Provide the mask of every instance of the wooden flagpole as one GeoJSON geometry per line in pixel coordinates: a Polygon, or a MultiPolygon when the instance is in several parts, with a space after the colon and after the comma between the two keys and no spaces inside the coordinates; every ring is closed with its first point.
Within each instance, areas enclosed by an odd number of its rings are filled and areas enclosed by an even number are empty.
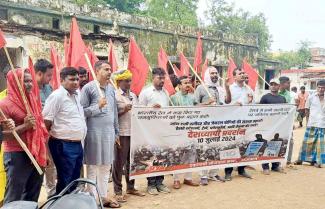
{"type": "MultiPolygon", "coordinates": [[[[37,162],[34,157],[28,149],[26,145],[20,137],[16,131],[17,130],[13,130],[12,133],[15,138],[22,148],[32,162],[32,163],[37,170],[40,175],[44,174],[43,173],[42,169],[41,168],[37,162]]],[[[6,121],[7,119],[5,115],[1,109],[0,107],[0,111],[1,117],[5,119],[6,121]]]]}
{"type": "Polygon", "coordinates": [[[14,67],[13,63],[11,59],[8,51],[6,47],[7,46],[4,46],[4,50],[9,63],[11,68],[16,82],[19,90],[20,94],[22,97],[24,104],[25,107],[28,115],[31,115],[31,111],[29,105],[27,101],[27,98],[24,92],[20,82],[16,73],[16,71],[14,67]]]}
{"type": "Polygon", "coordinates": [[[99,94],[101,98],[105,98],[100,88],[100,85],[97,79],[96,79],[96,75],[92,66],[89,58],[87,53],[84,53],[85,58],[89,68],[94,79],[95,80],[96,80],[96,86],[98,90],[99,94]]]}

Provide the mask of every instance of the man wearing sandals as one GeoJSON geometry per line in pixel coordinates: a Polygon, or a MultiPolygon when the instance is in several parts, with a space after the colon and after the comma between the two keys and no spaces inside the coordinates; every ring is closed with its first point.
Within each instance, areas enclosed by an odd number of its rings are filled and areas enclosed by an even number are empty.
{"type": "MultiPolygon", "coordinates": [[[[164,85],[166,73],[165,72],[162,68],[154,68],[152,71],[152,85],[142,90],[139,96],[139,105],[157,108],[165,107],[169,106],[169,101],[168,94],[163,87],[164,85]]],[[[147,190],[150,195],[158,195],[160,191],[160,193],[170,193],[170,191],[167,186],[163,185],[164,176],[158,176],[154,177],[149,177],[147,178],[148,182],[148,186],[147,190]]]]}
{"type": "Polygon", "coordinates": [[[135,181],[129,179],[130,156],[131,124],[131,112],[132,106],[138,104],[136,95],[132,92],[130,90],[132,74],[129,70],[121,70],[113,73],[113,78],[118,88],[116,91],[116,97],[118,110],[119,124],[120,146],[115,145],[114,151],[113,174],[112,174],[114,186],[115,198],[117,201],[122,203],[127,201],[125,197],[122,192],[122,182],[123,168],[125,168],[125,177],[127,188],[126,193],[131,195],[140,196],[145,196],[145,194],[135,189],[135,181]]]}

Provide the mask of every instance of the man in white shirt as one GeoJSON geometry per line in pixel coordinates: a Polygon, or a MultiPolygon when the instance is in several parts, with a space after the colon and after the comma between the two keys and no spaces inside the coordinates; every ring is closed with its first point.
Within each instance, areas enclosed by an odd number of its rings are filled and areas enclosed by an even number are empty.
{"type": "Polygon", "coordinates": [[[61,86],[50,95],[46,101],[43,111],[44,119],[47,127],[50,132],[49,147],[55,165],[57,169],[57,177],[56,194],[58,194],[72,181],[79,178],[83,160],[83,153],[82,142],[86,136],[87,128],[86,126],[83,108],[80,103],[80,98],[78,90],[79,86],[78,81],[79,81],[78,72],[74,67],[66,67],[60,72],[61,82],[61,86]]]}
{"type": "MultiPolygon", "coordinates": [[[[250,87],[245,83],[246,77],[246,73],[239,68],[237,68],[233,71],[233,75],[235,82],[230,86],[231,98],[231,104],[242,105],[250,104],[254,103],[254,93],[250,87]]],[[[245,166],[239,166],[238,169],[238,174],[243,177],[248,178],[252,178],[245,170],[245,166]]],[[[231,176],[233,169],[233,167],[227,167],[229,168],[225,168],[225,178],[228,182],[232,180],[231,176]]]]}
{"type": "Polygon", "coordinates": [[[324,138],[325,126],[325,101],[324,97],[325,87],[325,80],[320,80],[317,84],[317,92],[313,94],[309,95],[305,105],[306,110],[307,126],[303,142],[301,151],[299,156],[299,160],[295,164],[302,164],[302,162],[309,162],[319,168],[321,168],[324,163],[325,165],[325,142],[324,138]]]}
{"type": "MultiPolygon", "coordinates": [[[[157,108],[165,107],[169,106],[169,98],[167,93],[165,89],[163,88],[165,80],[165,75],[166,77],[165,71],[161,68],[154,68],[152,71],[152,85],[142,90],[139,96],[139,104],[143,106],[145,106],[157,108]]],[[[155,177],[149,177],[147,178],[148,182],[148,186],[147,190],[149,194],[154,195],[158,195],[160,191],[161,192],[164,193],[168,193],[171,191],[163,184],[164,176],[157,176],[155,177]]]]}

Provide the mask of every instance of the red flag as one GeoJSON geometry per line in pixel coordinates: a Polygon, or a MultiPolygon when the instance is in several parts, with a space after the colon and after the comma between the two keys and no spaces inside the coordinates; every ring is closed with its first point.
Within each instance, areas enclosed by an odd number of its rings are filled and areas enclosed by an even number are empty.
{"type": "Polygon", "coordinates": [[[166,79],[164,84],[164,88],[168,91],[169,95],[173,95],[176,92],[170,79],[170,78],[167,67],[168,59],[168,57],[166,53],[163,48],[161,48],[158,54],[158,66],[164,69],[166,73],[166,79]]]}
{"type": "Polygon", "coordinates": [[[173,63],[173,67],[175,71],[177,77],[181,77],[183,74],[181,70],[174,64],[173,63]]]}
{"type": "Polygon", "coordinates": [[[180,68],[181,72],[181,75],[184,75],[189,76],[190,72],[189,74],[189,63],[187,59],[182,52],[179,55],[180,60],[180,64],[181,70],[180,68]]]}
{"type": "Polygon", "coordinates": [[[65,66],[68,66],[68,60],[69,46],[69,41],[66,35],[64,38],[64,55],[65,61],[64,59],[65,63],[65,66]]]}
{"type": "Polygon", "coordinates": [[[202,70],[201,77],[204,82],[204,77],[206,76],[204,76],[206,71],[208,67],[208,59],[206,58],[204,63],[202,67],[202,70]]]}
{"type": "Polygon", "coordinates": [[[6,41],[3,33],[0,28],[0,49],[4,47],[6,45],[6,41]]]}
{"type": "Polygon", "coordinates": [[[50,82],[50,84],[54,90],[58,89],[60,86],[60,73],[62,66],[62,64],[61,59],[56,50],[54,47],[55,46],[51,46],[50,56],[51,60],[51,62],[53,65],[54,66],[53,71],[53,76],[50,82]]]}
{"type": "Polygon", "coordinates": [[[233,72],[237,67],[232,58],[229,58],[227,73],[227,78],[229,78],[229,82],[232,83],[233,83],[234,79],[233,76],[233,72]]]}
{"type": "Polygon", "coordinates": [[[36,80],[36,75],[34,67],[33,62],[30,56],[29,55],[28,64],[29,71],[32,77],[32,82],[33,80],[32,85],[33,83],[32,93],[36,99],[36,103],[38,106],[38,110],[41,110],[42,106],[41,103],[40,92],[38,84],[36,80]]]}
{"type": "Polygon", "coordinates": [[[200,32],[198,33],[196,49],[195,53],[195,57],[193,67],[196,72],[199,72],[200,70],[200,66],[202,62],[202,53],[203,49],[202,44],[201,34],[200,32]]]}
{"type": "Polygon", "coordinates": [[[148,75],[149,65],[146,59],[142,53],[136,42],[132,36],[130,39],[129,50],[128,65],[128,69],[133,73],[131,87],[132,92],[136,94],[137,95],[139,95],[143,87],[144,86],[148,75]]]}
{"type": "Polygon", "coordinates": [[[88,50],[87,50],[90,61],[93,67],[94,67],[95,63],[100,60],[98,58],[97,56],[96,56],[91,46],[88,46],[88,50]]]}
{"type": "Polygon", "coordinates": [[[76,18],[74,17],[73,16],[72,21],[70,33],[68,56],[67,61],[68,59],[67,66],[74,67],[78,69],[80,66],[86,68],[90,75],[90,71],[84,55],[86,53],[88,53],[88,49],[85,44],[83,40],[78,27],[76,18]]]}
{"type": "Polygon", "coordinates": [[[242,65],[242,67],[243,71],[247,73],[249,78],[249,82],[248,85],[253,89],[251,90],[255,90],[256,85],[258,80],[258,74],[256,70],[256,69],[253,68],[246,60],[247,59],[244,59],[242,65]]]}
{"type": "Polygon", "coordinates": [[[111,39],[109,41],[110,50],[109,48],[108,62],[111,64],[112,72],[113,72],[117,71],[118,67],[118,66],[114,52],[114,46],[111,39]]]}

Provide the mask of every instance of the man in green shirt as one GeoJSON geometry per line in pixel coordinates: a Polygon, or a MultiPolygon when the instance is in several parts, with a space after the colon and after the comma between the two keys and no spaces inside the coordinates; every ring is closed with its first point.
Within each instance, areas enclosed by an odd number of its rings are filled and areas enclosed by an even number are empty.
{"type": "MultiPolygon", "coordinates": [[[[192,106],[196,105],[195,99],[193,94],[188,92],[192,91],[191,90],[191,81],[189,77],[187,76],[182,76],[179,78],[179,82],[178,84],[180,89],[177,93],[172,96],[171,95],[171,100],[174,106],[192,106]]],[[[196,161],[196,150],[189,146],[189,149],[185,149],[187,150],[182,154],[181,159],[182,163],[186,164],[195,163],[196,161]]],[[[192,174],[190,171],[189,173],[185,173],[184,178],[184,184],[191,186],[199,186],[199,184],[192,181],[192,174]]],[[[181,186],[179,178],[179,174],[174,174],[174,189],[179,189],[181,186]]]]}
{"type": "Polygon", "coordinates": [[[284,97],[286,99],[286,103],[290,103],[292,98],[291,97],[290,91],[287,89],[290,89],[290,79],[288,77],[284,76],[283,76],[279,78],[280,84],[280,88],[279,95],[284,97]]]}

